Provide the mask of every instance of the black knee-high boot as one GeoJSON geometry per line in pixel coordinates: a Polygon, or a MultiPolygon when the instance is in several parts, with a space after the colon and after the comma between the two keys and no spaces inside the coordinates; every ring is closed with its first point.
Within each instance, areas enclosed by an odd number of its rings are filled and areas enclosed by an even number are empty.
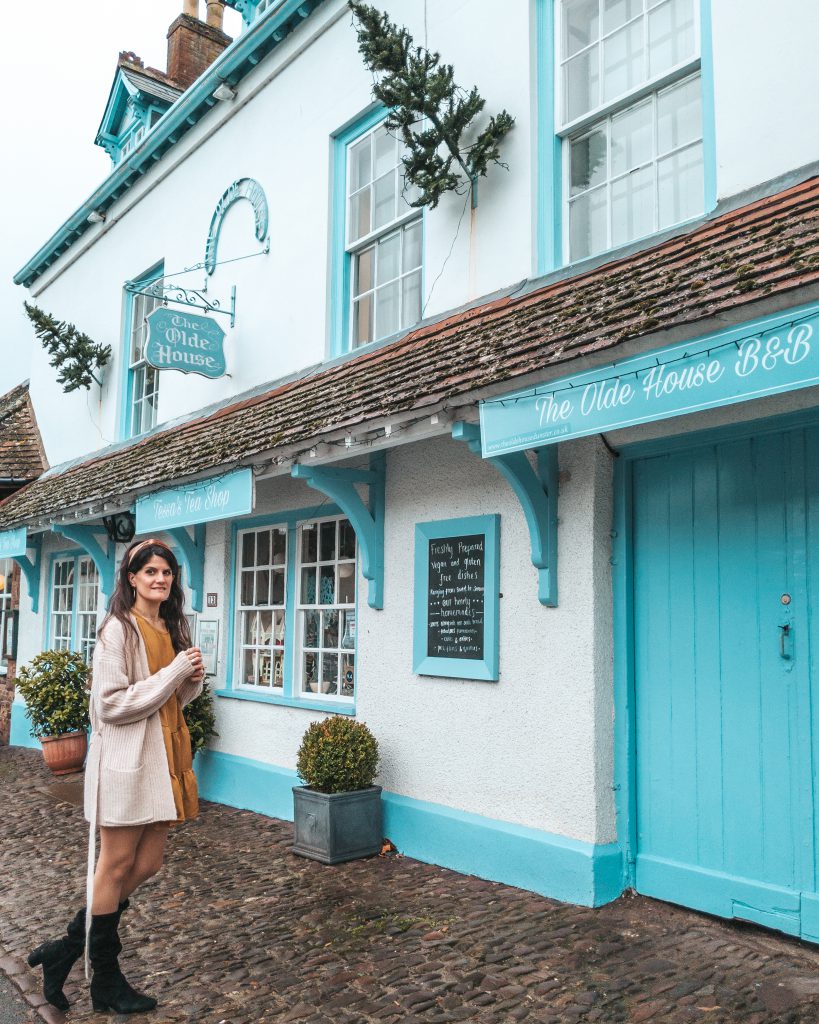
{"type": "MultiPolygon", "coordinates": [[[[85,907],[83,907],[68,924],[65,936],[57,940],[46,941],[31,952],[26,960],[30,967],[43,966],[43,993],[49,1003],[64,1012],[68,1011],[70,1004],[63,991],[63,986],[74,964],[83,953],[85,942],[85,907]]],[[[120,904],[116,913],[117,923],[123,912],[130,905],[127,899],[120,904]]]]}
{"type": "Polygon", "coordinates": [[[93,972],[91,985],[92,1008],[97,1012],[113,1011],[120,1014],[127,1014],[145,1012],[155,1008],[156,1000],[135,991],[129,984],[119,968],[118,957],[122,949],[118,934],[120,911],[109,915],[92,915],[89,939],[89,955],[93,972]]]}
{"type": "Polygon", "coordinates": [[[68,1011],[70,1004],[62,989],[73,965],[83,952],[85,943],[85,907],[83,907],[68,924],[65,936],[59,939],[44,942],[30,953],[27,960],[30,967],[43,966],[43,994],[49,1003],[64,1012],[68,1011]]]}

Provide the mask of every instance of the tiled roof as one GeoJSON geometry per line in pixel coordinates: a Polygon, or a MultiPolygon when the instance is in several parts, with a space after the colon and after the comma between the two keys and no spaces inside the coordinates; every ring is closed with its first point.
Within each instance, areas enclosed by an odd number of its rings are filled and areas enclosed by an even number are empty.
{"type": "Polygon", "coordinates": [[[450,402],[461,404],[478,391],[504,383],[511,391],[524,379],[579,356],[613,348],[620,343],[727,313],[741,319],[744,306],[750,319],[754,301],[819,284],[819,177],[719,216],[678,236],[581,274],[507,296],[416,329],[395,342],[148,437],[114,453],[100,453],[83,463],[49,475],[0,503],[0,528],[63,509],[157,487],[178,479],[220,469],[280,447],[314,443],[333,431],[361,429],[365,423],[450,402]]]}
{"type": "Polygon", "coordinates": [[[30,481],[35,479],[47,468],[40,437],[29,396],[28,382],[24,382],[0,397],[0,481],[30,481]]]}

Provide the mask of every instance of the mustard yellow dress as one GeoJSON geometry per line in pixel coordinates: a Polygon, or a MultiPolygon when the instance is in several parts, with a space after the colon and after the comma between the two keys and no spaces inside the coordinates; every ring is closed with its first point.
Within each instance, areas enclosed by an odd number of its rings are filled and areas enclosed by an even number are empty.
{"type": "MultiPolygon", "coordinates": [[[[192,757],[190,737],[179,697],[175,694],[160,708],[160,717],[177,815],[176,822],[169,822],[170,825],[195,818],[199,811],[198,790],[196,777],[192,767],[192,757]]],[[[155,627],[145,618],[133,612],[146,648],[149,671],[153,674],[168,666],[176,656],[170,635],[166,630],[155,627]]]]}

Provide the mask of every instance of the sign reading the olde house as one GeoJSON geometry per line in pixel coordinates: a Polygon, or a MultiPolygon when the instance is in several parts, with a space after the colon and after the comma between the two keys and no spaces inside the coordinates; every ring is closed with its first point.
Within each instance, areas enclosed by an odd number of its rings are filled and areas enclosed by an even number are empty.
{"type": "Polygon", "coordinates": [[[173,369],[186,373],[194,373],[213,379],[223,376],[227,370],[223,348],[225,333],[215,320],[211,318],[159,307],[147,316],[148,336],[145,348],[145,358],[150,365],[161,370],[173,369]]]}
{"type": "Polygon", "coordinates": [[[497,634],[498,622],[498,548],[499,516],[485,516],[416,525],[414,670],[420,674],[479,679],[497,679],[498,663],[497,634]]]}

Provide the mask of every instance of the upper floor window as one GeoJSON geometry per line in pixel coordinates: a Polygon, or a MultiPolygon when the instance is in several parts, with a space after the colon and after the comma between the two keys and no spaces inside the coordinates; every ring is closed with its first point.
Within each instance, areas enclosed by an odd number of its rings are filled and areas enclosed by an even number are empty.
{"type": "Polygon", "coordinates": [[[422,220],[420,211],[409,205],[410,195],[405,191],[402,161],[402,148],[398,140],[389,134],[382,123],[348,145],[346,187],[346,252],[350,261],[350,347],[356,347],[388,336],[409,327],[421,319],[422,249],[422,220]]]}
{"type": "Polygon", "coordinates": [[[99,598],[99,575],[96,566],[91,558],[86,556],[72,556],[55,559],[52,570],[49,637],[48,648],[64,650],[78,651],[86,662],[90,664],[96,639],[99,598]]]}
{"type": "Polygon", "coordinates": [[[161,289],[162,269],[160,268],[149,277],[134,283],[135,291],[127,293],[130,306],[126,318],[126,333],[125,344],[128,355],[128,376],[125,388],[125,411],[123,432],[125,436],[136,436],[149,430],[157,424],[159,372],[145,361],[145,348],[147,340],[147,317],[161,302],[161,289]],[[154,288],[157,294],[149,294],[154,288]]]}
{"type": "Polygon", "coordinates": [[[700,215],[704,208],[703,140],[698,30],[695,0],[562,0],[559,9],[559,120],[564,141],[564,188],[568,217],[567,245],[569,261],[576,261],[700,215]]]}

